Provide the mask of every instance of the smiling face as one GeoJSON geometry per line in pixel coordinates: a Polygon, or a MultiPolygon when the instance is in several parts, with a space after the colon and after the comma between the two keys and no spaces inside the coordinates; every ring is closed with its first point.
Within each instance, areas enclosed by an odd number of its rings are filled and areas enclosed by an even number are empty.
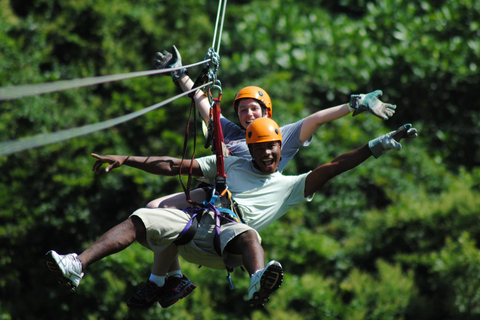
{"type": "Polygon", "coordinates": [[[251,122],[257,118],[266,117],[263,113],[262,108],[260,104],[257,100],[248,98],[246,99],[242,99],[238,101],[237,114],[240,123],[245,130],[251,122]]]}
{"type": "Polygon", "coordinates": [[[249,144],[249,150],[253,160],[255,168],[264,173],[269,174],[274,173],[278,168],[281,157],[281,149],[282,145],[281,141],[271,141],[267,142],[254,143],[249,144]]]}

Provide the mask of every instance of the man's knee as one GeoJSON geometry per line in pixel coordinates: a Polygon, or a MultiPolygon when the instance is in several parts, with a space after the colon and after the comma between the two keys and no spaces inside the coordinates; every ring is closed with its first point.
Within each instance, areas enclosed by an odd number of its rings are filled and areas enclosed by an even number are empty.
{"type": "Polygon", "coordinates": [[[160,206],[158,199],[154,200],[153,200],[149,202],[146,206],[146,208],[159,208],[160,206]]]}
{"type": "Polygon", "coordinates": [[[146,230],[145,226],[143,222],[139,217],[135,216],[131,216],[130,218],[135,229],[136,239],[137,241],[141,242],[141,243],[146,241],[146,230]]]}
{"type": "Polygon", "coordinates": [[[248,230],[239,235],[242,241],[254,241],[258,242],[258,239],[257,232],[253,230],[248,230]]]}
{"type": "Polygon", "coordinates": [[[255,245],[260,244],[257,234],[254,230],[248,230],[244,232],[237,236],[229,242],[226,248],[229,252],[234,254],[238,254],[242,253],[244,249],[248,248],[255,244],[255,245]]]}

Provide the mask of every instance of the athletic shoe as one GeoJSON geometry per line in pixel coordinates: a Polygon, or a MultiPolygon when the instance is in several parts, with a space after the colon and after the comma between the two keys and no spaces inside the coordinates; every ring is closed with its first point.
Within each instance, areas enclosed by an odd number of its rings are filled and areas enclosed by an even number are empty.
{"type": "Polygon", "coordinates": [[[50,250],[46,255],[44,259],[46,266],[56,279],[58,283],[62,285],[71,292],[75,292],[84,274],[82,272],[82,264],[75,253],[64,255],[59,255],[56,251],[50,250]]]}
{"type": "Polygon", "coordinates": [[[165,286],[163,287],[159,287],[153,282],[149,280],[144,284],[142,286],[127,302],[127,306],[132,309],[144,309],[148,308],[152,305],[159,300],[160,296],[164,291],[165,286]]]}
{"type": "Polygon", "coordinates": [[[281,265],[278,261],[272,260],[267,265],[263,270],[257,272],[251,277],[249,291],[249,307],[254,308],[263,307],[265,303],[269,301],[269,296],[280,287],[283,281],[283,270],[281,265]]]}
{"type": "Polygon", "coordinates": [[[175,303],[179,300],[182,299],[191,293],[196,287],[184,274],[182,278],[171,276],[166,279],[165,290],[160,297],[159,303],[163,308],[167,308],[175,303]]]}

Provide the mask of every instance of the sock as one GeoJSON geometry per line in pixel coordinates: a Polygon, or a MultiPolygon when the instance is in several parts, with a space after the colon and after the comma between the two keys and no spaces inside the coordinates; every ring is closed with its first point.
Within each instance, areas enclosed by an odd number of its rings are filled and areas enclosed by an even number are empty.
{"type": "Polygon", "coordinates": [[[81,274],[83,271],[83,265],[82,261],[77,257],[79,256],[75,254],[74,259],[74,260],[78,262],[80,267],[80,270],[79,270],[81,274]]]}
{"type": "Polygon", "coordinates": [[[171,278],[172,277],[182,278],[183,276],[182,272],[180,271],[182,270],[174,270],[176,271],[168,272],[168,274],[171,278]]]}
{"type": "Polygon", "coordinates": [[[165,276],[157,276],[153,274],[151,274],[149,279],[150,281],[155,283],[158,287],[163,287],[165,283],[165,276]]]}
{"type": "Polygon", "coordinates": [[[258,269],[260,270],[256,270],[251,276],[252,277],[256,274],[262,271],[264,269],[258,269]]]}

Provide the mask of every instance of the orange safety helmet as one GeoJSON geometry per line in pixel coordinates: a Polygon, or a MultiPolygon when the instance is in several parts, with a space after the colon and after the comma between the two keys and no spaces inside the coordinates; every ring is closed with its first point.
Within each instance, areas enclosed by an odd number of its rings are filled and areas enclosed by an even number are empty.
{"type": "Polygon", "coordinates": [[[249,124],[246,130],[246,141],[247,145],[249,144],[258,143],[278,141],[282,141],[282,137],[279,126],[274,120],[267,118],[257,118],[249,124]]]}
{"type": "Polygon", "coordinates": [[[254,99],[259,101],[265,107],[268,119],[272,117],[272,103],[270,98],[267,92],[261,88],[256,86],[249,86],[240,90],[236,95],[233,103],[235,112],[237,112],[237,101],[241,99],[248,98],[254,99]]]}

